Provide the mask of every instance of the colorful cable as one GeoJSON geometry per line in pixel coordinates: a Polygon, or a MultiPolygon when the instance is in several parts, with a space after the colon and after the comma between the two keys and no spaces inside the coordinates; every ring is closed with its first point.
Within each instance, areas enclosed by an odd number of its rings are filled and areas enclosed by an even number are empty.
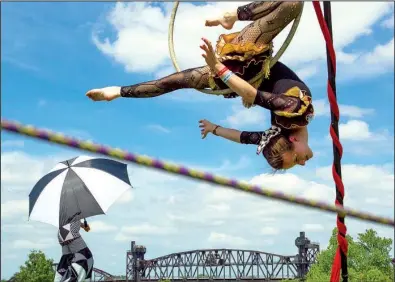
{"type": "Polygon", "coordinates": [[[148,157],[131,153],[117,149],[65,136],[59,133],[51,132],[30,126],[2,119],[1,124],[2,130],[27,136],[49,142],[61,145],[95,153],[130,162],[143,166],[155,168],[169,173],[186,176],[186,177],[234,189],[239,190],[258,195],[262,197],[271,198],[298,205],[329,212],[336,213],[341,215],[355,218],[388,226],[394,226],[394,219],[377,216],[367,213],[351,209],[347,209],[320,202],[282,193],[283,192],[269,190],[260,186],[248,184],[240,181],[223,177],[177,165],[148,157]]]}

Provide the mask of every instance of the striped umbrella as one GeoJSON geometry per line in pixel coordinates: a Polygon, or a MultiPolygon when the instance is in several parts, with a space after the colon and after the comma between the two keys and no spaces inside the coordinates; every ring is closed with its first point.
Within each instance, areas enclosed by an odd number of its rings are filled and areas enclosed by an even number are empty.
{"type": "Polygon", "coordinates": [[[29,195],[29,219],[46,223],[51,224],[57,227],[66,225],[72,221],[78,220],[96,215],[105,214],[111,205],[124,193],[131,188],[127,170],[127,165],[118,161],[102,158],[96,158],[84,156],[80,156],[59,163],[47,174],[39,180],[33,188],[29,195]]]}

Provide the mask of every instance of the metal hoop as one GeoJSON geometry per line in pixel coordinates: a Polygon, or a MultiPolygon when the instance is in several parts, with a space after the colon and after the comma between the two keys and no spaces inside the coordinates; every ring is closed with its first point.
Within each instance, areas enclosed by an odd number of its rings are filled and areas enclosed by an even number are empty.
{"type": "MultiPolygon", "coordinates": [[[[177,62],[174,47],[174,29],[175,19],[179,4],[179,1],[175,1],[173,7],[170,19],[169,27],[168,42],[170,57],[172,61],[173,65],[178,72],[182,71],[181,70],[177,62]]],[[[285,51],[289,45],[295,34],[301,18],[303,10],[304,2],[302,2],[302,9],[299,15],[295,19],[292,26],[290,31],[286,39],[281,47],[276,54],[270,61],[270,69],[278,61],[285,51]]],[[[196,89],[196,90],[206,94],[217,95],[224,95],[229,94],[233,92],[230,88],[221,90],[201,89],[196,89]]],[[[260,72],[253,78],[249,82],[251,85],[257,81],[262,78],[264,74],[260,72]]]]}

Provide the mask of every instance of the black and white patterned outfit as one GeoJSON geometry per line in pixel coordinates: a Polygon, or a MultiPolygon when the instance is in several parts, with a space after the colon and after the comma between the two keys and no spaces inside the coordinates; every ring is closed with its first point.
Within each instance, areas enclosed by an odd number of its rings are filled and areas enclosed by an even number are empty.
{"type": "Polygon", "coordinates": [[[58,233],[58,239],[59,243],[62,247],[62,256],[57,267],[54,282],[80,282],[85,280],[91,278],[94,260],[91,252],[82,238],[80,234],[81,222],[78,220],[70,223],[59,228],[58,233]]]}

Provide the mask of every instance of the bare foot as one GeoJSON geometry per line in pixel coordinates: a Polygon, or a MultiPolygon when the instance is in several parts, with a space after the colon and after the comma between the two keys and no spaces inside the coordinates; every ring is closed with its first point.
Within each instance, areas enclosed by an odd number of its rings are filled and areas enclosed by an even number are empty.
{"type": "Polygon", "coordinates": [[[228,30],[232,29],[234,25],[237,20],[237,17],[234,16],[229,13],[226,13],[224,16],[218,19],[210,20],[206,20],[205,25],[206,26],[212,27],[213,26],[217,26],[221,25],[224,28],[228,30]]]}
{"type": "Polygon", "coordinates": [[[107,87],[99,89],[95,89],[89,90],[86,94],[87,97],[94,101],[110,101],[120,97],[120,93],[121,87],[115,86],[111,86],[113,87],[107,87]]]}

